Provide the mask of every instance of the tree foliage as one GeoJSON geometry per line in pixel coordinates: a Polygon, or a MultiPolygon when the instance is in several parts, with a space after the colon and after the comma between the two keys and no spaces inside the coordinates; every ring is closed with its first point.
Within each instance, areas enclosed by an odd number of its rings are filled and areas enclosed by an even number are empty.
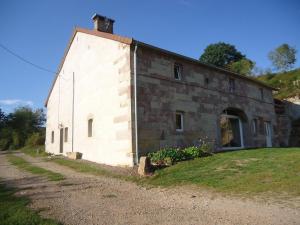
{"type": "Polygon", "coordinates": [[[270,52],[268,56],[276,70],[282,71],[286,71],[292,68],[296,61],[296,54],[297,50],[293,47],[292,47],[287,44],[282,44],[274,50],[270,52]]]}
{"type": "Polygon", "coordinates": [[[234,45],[229,44],[222,42],[218,42],[220,43],[211,44],[206,47],[203,54],[201,55],[199,59],[201,62],[213,65],[220,67],[223,67],[230,64],[231,63],[236,62],[242,59],[245,59],[245,55],[238,51],[234,45]]]}
{"type": "Polygon", "coordinates": [[[241,60],[229,64],[229,69],[233,72],[238,73],[242,75],[245,75],[250,76],[255,65],[255,63],[250,60],[246,59],[241,59],[241,60]]]}
{"type": "Polygon", "coordinates": [[[22,107],[15,109],[15,111],[6,115],[0,109],[0,150],[4,150],[8,148],[19,148],[24,146],[28,138],[37,133],[42,133],[44,129],[43,127],[45,122],[45,115],[42,109],[34,110],[28,107],[22,107]]]}

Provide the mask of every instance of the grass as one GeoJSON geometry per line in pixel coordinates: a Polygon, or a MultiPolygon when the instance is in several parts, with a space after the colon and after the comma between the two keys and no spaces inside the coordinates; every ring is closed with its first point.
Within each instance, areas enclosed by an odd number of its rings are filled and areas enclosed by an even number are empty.
{"type": "Polygon", "coordinates": [[[11,154],[10,153],[7,157],[10,163],[14,165],[23,170],[25,170],[33,174],[40,175],[47,178],[52,181],[57,181],[65,179],[63,175],[59,173],[56,173],[46,169],[36,166],[33,165],[25,160],[21,157],[16,156],[11,154]]]}
{"type": "Polygon", "coordinates": [[[217,191],[241,194],[256,194],[269,192],[286,194],[289,196],[300,196],[300,148],[273,148],[265,149],[260,149],[235,151],[216,154],[210,157],[200,158],[194,160],[177,163],[176,165],[156,171],[153,177],[141,178],[133,176],[122,175],[96,166],[85,162],[71,160],[63,158],[53,158],[51,161],[70,168],[78,172],[91,174],[99,176],[107,176],[135,182],[142,185],[159,186],[168,187],[180,185],[195,185],[210,188],[217,191]]]}
{"type": "Polygon", "coordinates": [[[246,150],[223,153],[216,154],[211,157],[200,158],[190,161],[182,162],[168,168],[156,172],[154,176],[144,180],[145,183],[157,186],[192,185],[196,185],[211,188],[218,191],[236,193],[250,193],[255,194],[269,192],[287,194],[293,196],[300,196],[300,148],[274,148],[272,149],[266,149],[246,150]]]}
{"type": "Polygon", "coordinates": [[[47,156],[50,154],[46,152],[45,151],[45,146],[43,145],[41,146],[26,146],[21,149],[20,150],[24,153],[29,155],[33,157],[40,157],[47,156]]]}
{"type": "Polygon", "coordinates": [[[26,207],[30,202],[28,198],[22,197],[17,197],[14,195],[16,191],[15,189],[9,189],[3,186],[5,185],[0,185],[0,224],[3,225],[56,225],[61,224],[54,221],[55,220],[41,218],[38,213],[26,207]]]}
{"type": "Polygon", "coordinates": [[[282,99],[295,96],[296,95],[300,94],[300,91],[299,86],[295,86],[292,81],[300,80],[300,68],[297,69],[291,70],[286,72],[282,72],[258,76],[257,79],[266,83],[274,87],[279,89],[278,93],[274,94],[276,98],[282,99]]]}
{"type": "Polygon", "coordinates": [[[70,168],[77,172],[90,174],[98,176],[104,176],[125,180],[127,181],[140,182],[140,180],[138,177],[134,176],[127,175],[121,174],[104,169],[92,164],[81,161],[77,161],[63,158],[55,158],[55,157],[49,160],[63,166],[65,166],[70,168]]]}

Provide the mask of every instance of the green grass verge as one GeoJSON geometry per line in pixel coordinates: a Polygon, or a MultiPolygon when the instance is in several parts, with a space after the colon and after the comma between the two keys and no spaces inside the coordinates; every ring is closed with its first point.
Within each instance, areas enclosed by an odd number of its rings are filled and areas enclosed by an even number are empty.
{"type": "Polygon", "coordinates": [[[6,188],[4,185],[0,185],[0,224],[3,225],[56,225],[61,224],[53,220],[41,218],[38,213],[26,207],[30,202],[28,198],[22,197],[17,197],[13,194],[17,191],[15,190],[6,188]]]}
{"type": "Polygon", "coordinates": [[[145,183],[156,186],[193,185],[197,185],[212,188],[216,190],[235,193],[266,193],[264,192],[281,193],[296,196],[300,196],[300,148],[273,148],[271,149],[263,149],[236,151],[216,154],[210,157],[200,158],[190,161],[182,162],[168,168],[156,172],[154,176],[144,180],[145,183]]]}
{"type": "Polygon", "coordinates": [[[51,161],[56,163],[60,165],[68,167],[78,172],[85,173],[87,173],[95,175],[103,175],[108,176],[117,177],[118,175],[106,170],[100,168],[95,165],[88,164],[83,162],[72,160],[61,158],[52,158],[51,161]]]}
{"type": "Polygon", "coordinates": [[[42,157],[47,156],[50,154],[46,152],[45,151],[45,146],[43,145],[41,146],[26,146],[19,150],[22,151],[24,153],[29,155],[33,157],[42,157]]]}
{"type": "Polygon", "coordinates": [[[138,182],[139,180],[139,178],[135,176],[124,175],[104,169],[92,164],[80,161],[78,161],[62,158],[53,158],[49,160],[60,165],[68,167],[72,169],[77,172],[90,174],[98,176],[104,176],[116,178],[125,180],[130,181],[134,181],[138,182]]]}
{"type": "Polygon", "coordinates": [[[33,165],[25,160],[21,157],[16,156],[12,154],[10,154],[6,156],[11,164],[12,164],[23,170],[25,170],[33,174],[35,174],[43,176],[47,178],[52,181],[56,181],[63,180],[64,178],[64,176],[62,174],[53,172],[49,170],[36,166],[33,165]]]}

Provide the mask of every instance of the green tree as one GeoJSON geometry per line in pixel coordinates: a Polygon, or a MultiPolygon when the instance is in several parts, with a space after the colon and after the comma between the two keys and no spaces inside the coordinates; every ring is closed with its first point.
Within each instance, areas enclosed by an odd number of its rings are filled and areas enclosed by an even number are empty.
{"type": "Polygon", "coordinates": [[[250,60],[246,59],[242,59],[236,62],[233,62],[228,65],[229,69],[233,72],[238,73],[242,75],[245,75],[250,76],[255,65],[255,63],[250,60]]]}
{"type": "Polygon", "coordinates": [[[9,114],[8,117],[8,125],[13,131],[12,135],[14,148],[18,148],[24,146],[25,143],[28,137],[34,133],[39,132],[44,124],[45,120],[45,115],[42,109],[33,110],[29,107],[22,107],[15,109],[15,111],[14,112],[9,114]]]}
{"type": "Polygon", "coordinates": [[[234,45],[229,44],[222,42],[218,42],[220,43],[211,44],[206,47],[203,54],[201,55],[199,59],[201,62],[213,65],[220,67],[223,67],[228,65],[231,63],[239,61],[246,58],[242,53],[238,51],[234,45]]]}
{"type": "Polygon", "coordinates": [[[276,70],[282,71],[286,71],[292,68],[296,61],[296,54],[297,50],[293,47],[292,47],[287,44],[282,44],[274,50],[270,52],[268,56],[276,70]]]}
{"type": "Polygon", "coordinates": [[[3,112],[1,108],[0,109],[0,132],[1,130],[1,129],[4,125],[5,124],[6,116],[4,112],[3,112]]]}
{"type": "Polygon", "coordinates": [[[4,150],[8,148],[18,148],[23,147],[27,140],[34,134],[39,133],[42,140],[44,133],[45,114],[42,109],[33,110],[29,107],[21,107],[16,109],[11,113],[6,116],[1,109],[0,114],[0,121],[1,125],[0,134],[0,150],[4,150]]]}

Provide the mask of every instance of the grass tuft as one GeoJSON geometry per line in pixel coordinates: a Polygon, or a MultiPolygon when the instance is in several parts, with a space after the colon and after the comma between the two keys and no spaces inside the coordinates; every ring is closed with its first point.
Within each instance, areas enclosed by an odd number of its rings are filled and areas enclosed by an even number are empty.
{"type": "Polygon", "coordinates": [[[25,170],[33,174],[40,175],[48,178],[49,180],[54,181],[59,181],[65,179],[63,175],[59,173],[56,173],[46,169],[36,166],[33,165],[25,160],[21,157],[16,156],[12,154],[10,154],[6,156],[11,164],[12,164],[23,170],[25,170]]]}

